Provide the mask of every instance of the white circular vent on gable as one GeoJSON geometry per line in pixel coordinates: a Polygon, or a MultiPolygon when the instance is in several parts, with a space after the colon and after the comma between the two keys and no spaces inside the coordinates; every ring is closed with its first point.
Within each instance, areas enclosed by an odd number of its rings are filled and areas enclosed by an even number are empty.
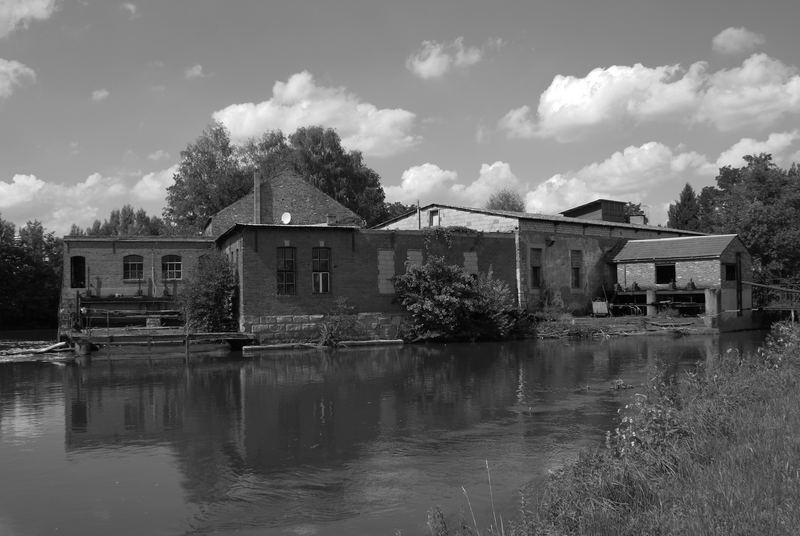
{"type": "Polygon", "coordinates": [[[284,224],[289,224],[291,221],[292,215],[288,212],[284,212],[281,217],[281,222],[284,224]]]}

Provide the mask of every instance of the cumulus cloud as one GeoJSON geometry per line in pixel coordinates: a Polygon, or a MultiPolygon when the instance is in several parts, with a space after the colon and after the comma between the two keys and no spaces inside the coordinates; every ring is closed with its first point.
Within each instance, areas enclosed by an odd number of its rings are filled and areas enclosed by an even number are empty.
{"type": "Polygon", "coordinates": [[[56,0],[3,0],[0,4],[0,38],[5,37],[17,28],[27,28],[32,20],[46,20],[56,11],[56,0]]]}
{"type": "Polygon", "coordinates": [[[102,88],[93,91],[91,95],[91,99],[96,102],[104,100],[111,94],[107,89],[102,88]]]}
{"type": "Polygon", "coordinates": [[[746,53],[750,52],[758,46],[765,42],[764,36],[753,32],[743,27],[729,27],[724,30],[715,36],[712,41],[712,45],[714,50],[719,53],[732,55],[746,53]]]}
{"type": "Polygon", "coordinates": [[[458,182],[458,173],[451,170],[445,170],[434,164],[427,163],[409,168],[402,173],[401,185],[384,187],[388,200],[415,204],[418,200],[422,205],[434,202],[471,206],[483,206],[492,193],[504,188],[509,188],[523,193],[523,185],[506,162],[497,161],[492,164],[482,164],[477,179],[468,183],[458,182]]]}
{"type": "Polygon", "coordinates": [[[423,41],[419,49],[407,58],[405,67],[417,76],[423,79],[441,78],[453,69],[466,68],[481,61],[488,50],[500,48],[504,44],[501,39],[491,39],[481,46],[465,46],[463,37],[459,37],[451,42],[423,41]]]}
{"type": "Polygon", "coordinates": [[[800,132],[796,129],[788,132],[773,133],[765,140],[760,141],[752,138],[743,138],[728,149],[722,152],[716,162],[717,167],[731,166],[734,167],[740,167],[744,165],[743,157],[747,155],[757,155],[761,153],[767,153],[773,155],[773,159],[778,162],[785,160],[786,166],[790,166],[795,157],[784,158],[788,151],[797,146],[797,143],[800,138],[800,132]]]}
{"type": "Polygon", "coordinates": [[[70,185],[45,181],[33,175],[14,175],[9,182],[0,180],[0,208],[4,219],[23,226],[27,220],[39,219],[47,229],[61,235],[66,234],[73,223],[83,227],[90,226],[95,219],[106,219],[112,209],[130,204],[137,208],[143,208],[151,215],[160,215],[165,204],[166,188],[172,184],[172,178],[177,166],[173,166],[164,170],[130,177],[104,176],[96,172],[79,183],[70,185]]]}
{"type": "Polygon", "coordinates": [[[25,65],[19,62],[11,60],[5,60],[0,57],[0,99],[7,98],[14,92],[15,88],[27,82],[34,82],[36,77],[34,71],[25,65]]]}
{"type": "Polygon", "coordinates": [[[341,87],[328,87],[317,85],[310,72],[304,71],[293,75],[285,82],[279,81],[274,84],[271,99],[258,103],[233,104],[214,113],[213,118],[222,123],[228,128],[234,141],[239,143],[270,130],[278,129],[290,133],[301,127],[316,125],[333,128],[338,132],[345,148],[360,150],[366,155],[377,157],[393,155],[409,149],[419,142],[419,137],[412,133],[415,123],[415,114],[402,109],[380,109],[341,87]]]}
{"type": "Polygon", "coordinates": [[[684,69],[678,64],[649,68],[640,64],[593,69],[584,77],[557,75],[540,96],[536,116],[528,105],[510,110],[497,124],[511,138],[549,137],[562,141],[572,141],[597,128],[609,128],[622,122],[635,123],[671,120],[707,124],[722,132],[749,127],[763,128],[774,123],[787,114],[800,112],[800,79],[795,68],[763,54],[755,54],[745,60],[740,67],[710,73],[706,62],[697,62],[684,69]]]}
{"type": "Polygon", "coordinates": [[[167,152],[162,149],[158,149],[147,156],[148,159],[153,161],[164,160],[169,159],[171,155],[167,152]]]}
{"type": "MultiPolygon", "coordinates": [[[[553,214],[598,198],[608,198],[646,203],[656,208],[662,204],[652,197],[651,192],[659,186],[684,183],[691,178],[701,177],[707,179],[715,174],[716,169],[704,155],[678,147],[674,149],[658,142],[649,142],[639,146],[630,146],[613,154],[602,162],[592,163],[576,171],[557,174],[538,185],[526,194],[526,211],[553,214]]],[[[658,223],[656,218],[663,215],[651,214],[651,220],[658,223]]]]}
{"type": "Polygon", "coordinates": [[[207,77],[206,73],[204,73],[202,65],[197,64],[185,70],[185,79],[195,79],[207,77]]]}

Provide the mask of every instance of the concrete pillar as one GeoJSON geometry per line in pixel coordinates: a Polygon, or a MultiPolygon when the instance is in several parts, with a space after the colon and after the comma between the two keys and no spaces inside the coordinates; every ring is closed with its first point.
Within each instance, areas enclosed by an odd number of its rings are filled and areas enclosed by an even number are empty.
{"type": "Polygon", "coordinates": [[[656,294],[656,290],[646,290],[646,297],[647,309],[646,316],[657,316],[657,308],[655,304],[657,300],[656,294]]]}

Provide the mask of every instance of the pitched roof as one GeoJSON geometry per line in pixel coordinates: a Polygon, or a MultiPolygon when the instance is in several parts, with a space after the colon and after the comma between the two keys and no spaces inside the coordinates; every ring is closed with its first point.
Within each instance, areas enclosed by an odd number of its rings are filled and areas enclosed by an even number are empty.
{"type": "MultiPolygon", "coordinates": [[[[637,224],[605,221],[544,214],[488,209],[438,203],[432,203],[419,208],[425,210],[432,208],[444,208],[518,219],[545,221],[560,223],[577,223],[582,225],[599,226],[609,226],[636,229],[658,230],[668,232],[690,235],[703,235],[703,233],[642,224],[637,224]]],[[[371,228],[380,229],[390,224],[408,217],[416,213],[416,208],[414,210],[378,224],[371,228]]]]}
{"type": "Polygon", "coordinates": [[[726,235],[716,235],[653,239],[635,240],[628,241],[614,258],[614,262],[644,261],[677,259],[710,258],[720,257],[733,240],[738,240],[736,233],[726,235]]]}

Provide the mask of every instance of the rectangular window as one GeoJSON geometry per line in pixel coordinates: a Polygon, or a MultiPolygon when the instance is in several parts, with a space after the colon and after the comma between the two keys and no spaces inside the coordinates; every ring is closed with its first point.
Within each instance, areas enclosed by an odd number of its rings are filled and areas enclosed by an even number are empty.
{"type": "Polygon", "coordinates": [[[676,272],[675,263],[666,263],[664,264],[656,264],[655,268],[656,284],[668,284],[674,282],[676,279],[676,272]]]}
{"type": "Polygon", "coordinates": [[[737,272],[737,268],[736,264],[724,264],[725,274],[725,281],[738,281],[737,272]]]}
{"type": "Polygon", "coordinates": [[[312,250],[312,281],[313,293],[330,293],[331,252],[329,247],[314,247],[312,250]]]}
{"type": "Polygon", "coordinates": [[[143,257],[138,255],[128,255],[123,258],[123,280],[134,280],[138,281],[143,279],[143,257]]]}
{"type": "Polygon", "coordinates": [[[440,217],[438,209],[433,209],[428,211],[429,221],[429,227],[436,227],[440,226],[440,217]]]}
{"type": "Polygon", "coordinates": [[[71,288],[86,288],[86,268],[85,257],[81,256],[74,256],[70,258],[70,270],[71,288]]]}
{"type": "Polygon", "coordinates": [[[570,250],[571,270],[571,287],[574,289],[578,289],[582,287],[582,276],[583,256],[583,252],[580,250],[570,250]]]}
{"type": "Polygon", "coordinates": [[[182,279],[182,258],[178,255],[167,255],[162,257],[162,280],[178,280],[182,279]]]}
{"type": "Polygon", "coordinates": [[[542,287],[542,248],[530,248],[530,264],[531,268],[530,277],[530,284],[531,288],[537,289],[542,287]]]}
{"type": "Polygon", "coordinates": [[[296,256],[294,247],[277,247],[277,294],[282,295],[292,295],[296,294],[296,256]]]}

